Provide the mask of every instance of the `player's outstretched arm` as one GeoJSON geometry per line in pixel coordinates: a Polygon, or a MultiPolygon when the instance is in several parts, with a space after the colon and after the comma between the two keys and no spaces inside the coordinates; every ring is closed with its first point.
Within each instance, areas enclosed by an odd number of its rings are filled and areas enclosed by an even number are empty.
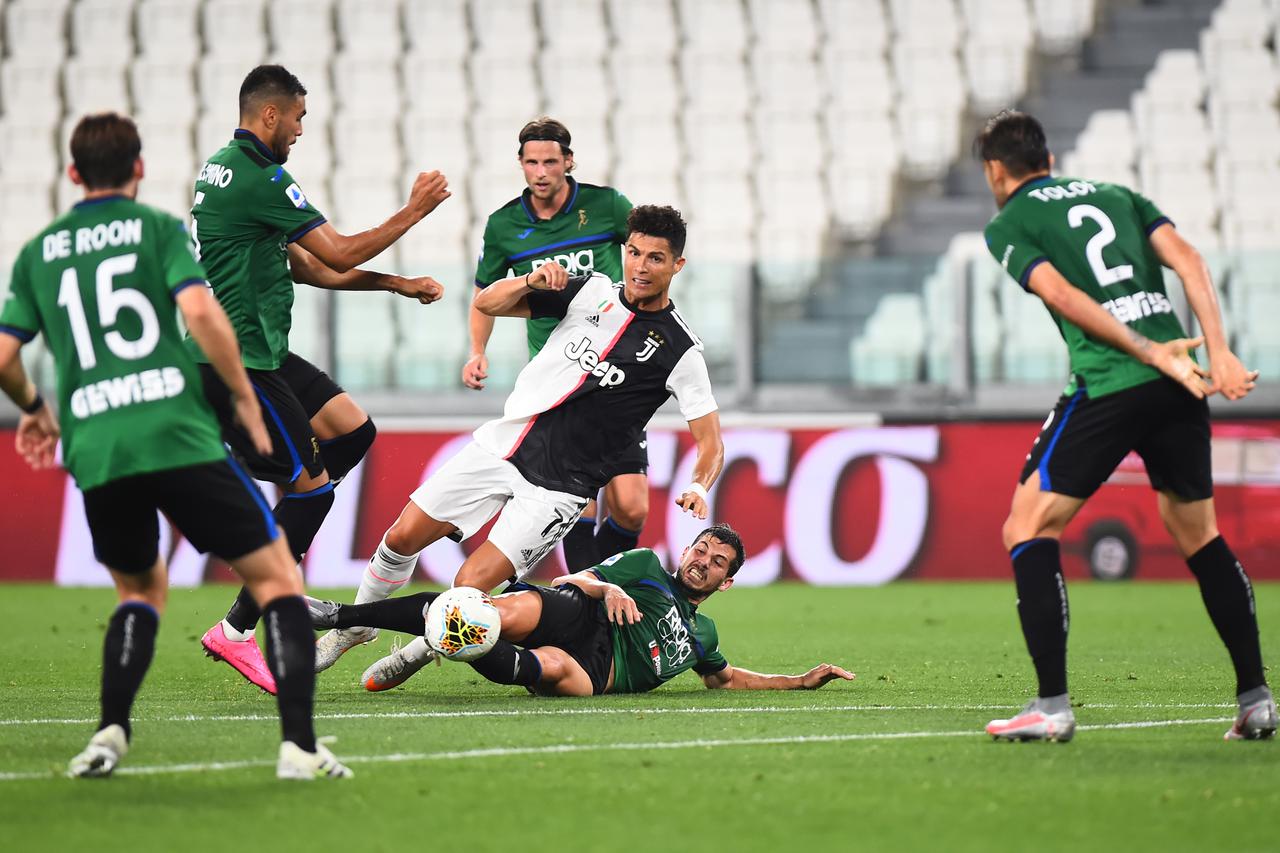
{"type": "Polygon", "coordinates": [[[1178,233],[1171,223],[1166,223],[1157,228],[1150,236],[1151,245],[1161,263],[1173,270],[1182,282],[1189,304],[1199,323],[1205,341],[1210,363],[1211,394],[1220,391],[1229,400],[1241,399],[1255,387],[1258,371],[1248,371],[1229,347],[1223,325],[1218,297],[1211,275],[1200,253],[1178,233]]]}
{"type": "Polygon", "coordinates": [[[693,475],[693,482],[686,486],[675,502],[678,506],[702,520],[708,517],[707,492],[718,478],[723,468],[724,451],[718,412],[711,412],[705,416],[689,421],[690,430],[696,442],[697,454],[693,475]]]}
{"type": "Polygon", "coordinates": [[[702,676],[704,683],[708,689],[777,690],[816,689],[835,679],[852,680],[857,676],[839,666],[823,663],[800,675],[774,675],[762,674],[729,665],[718,672],[702,676]]]}
{"type": "Polygon", "coordinates": [[[0,389],[17,405],[24,410],[15,435],[15,450],[36,470],[55,465],[55,453],[60,431],[56,418],[27,375],[19,355],[22,342],[16,337],[0,333],[0,389]]]}
{"type": "Polygon", "coordinates": [[[530,318],[531,312],[527,297],[533,291],[563,291],[569,282],[569,275],[566,269],[557,263],[548,263],[524,276],[517,276],[495,282],[476,294],[472,304],[476,310],[491,317],[504,316],[530,318]]]}
{"type": "Polygon", "coordinates": [[[576,586],[590,597],[604,602],[608,619],[612,623],[620,625],[634,624],[642,620],[643,615],[639,610],[636,601],[618,585],[601,580],[591,569],[554,578],[552,582],[553,588],[569,584],[576,586]]]}
{"type": "Polygon", "coordinates": [[[331,268],[298,244],[289,244],[288,249],[291,274],[294,281],[323,289],[366,292],[389,291],[428,304],[438,300],[444,293],[444,286],[429,276],[407,277],[359,269],[339,272],[331,268]]]}
{"type": "Polygon", "coordinates": [[[335,271],[346,272],[375,257],[395,242],[451,195],[447,186],[447,179],[438,171],[418,173],[407,204],[380,225],[353,235],[343,235],[327,222],[307,232],[297,242],[335,271]]]}
{"type": "Polygon", "coordinates": [[[1159,343],[1152,341],[1116,320],[1110,313],[1081,290],[1073,286],[1050,263],[1046,262],[1033,267],[1027,286],[1054,311],[1080,328],[1088,335],[1129,355],[1140,362],[1151,366],[1178,382],[1199,400],[1210,392],[1204,379],[1208,374],[1188,354],[1202,343],[1202,339],[1180,339],[1159,343]]]}
{"type": "Polygon", "coordinates": [[[256,449],[265,456],[272,452],[272,443],[262,418],[259,402],[241,361],[237,339],[228,318],[208,287],[186,287],[177,294],[175,300],[192,337],[200,347],[219,377],[231,392],[237,419],[246,430],[256,449]]]}

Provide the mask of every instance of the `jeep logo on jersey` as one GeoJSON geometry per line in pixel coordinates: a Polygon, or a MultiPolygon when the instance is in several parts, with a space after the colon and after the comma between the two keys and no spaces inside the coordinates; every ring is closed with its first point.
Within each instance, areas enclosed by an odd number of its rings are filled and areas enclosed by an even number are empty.
{"type": "Polygon", "coordinates": [[[583,371],[593,376],[600,377],[599,385],[606,388],[621,384],[626,378],[626,373],[606,360],[601,360],[599,354],[590,348],[590,339],[584,336],[579,342],[568,344],[565,348],[564,353],[571,361],[575,361],[583,371]]]}
{"type": "Polygon", "coordinates": [[[301,209],[307,207],[307,199],[299,187],[296,183],[292,183],[285,190],[286,194],[295,207],[301,209]]]}
{"type": "Polygon", "coordinates": [[[594,271],[594,253],[592,249],[584,249],[568,254],[557,254],[551,257],[536,259],[531,262],[534,271],[543,265],[554,261],[567,269],[571,275],[573,274],[588,273],[594,271]]]}

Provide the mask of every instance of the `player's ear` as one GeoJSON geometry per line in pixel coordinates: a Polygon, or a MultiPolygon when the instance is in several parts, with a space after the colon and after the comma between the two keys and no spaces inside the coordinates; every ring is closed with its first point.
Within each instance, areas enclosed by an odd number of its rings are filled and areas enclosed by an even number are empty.
{"type": "Polygon", "coordinates": [[[142,180],[145,176],[145,168],[143,159],[140,156],[135,159],[133,166],[133,174],[132,176],[134,180],[142,180]]]}
{"type": "Polygon", "coordinates": [[[84,181],[74,164],[68,164],[66,171],[68,176],[72,183],[78,186],[84,186],[84,181]]]}
{"type": "Polygon", "coordinates": [[[717,589],[722,592],[727,590],[733,585],[734,581],[734,577],[726,577],[724,581],[720,585],[717,589]]]}
{"type": "Polygon", "coordinates": [[[1053,153],[1049,151],[1048,158],[1049,169],[1051,173],[1054,171],[1056,164],[1056,159],[1053,153]]]}
{"type": "Polygon", "coordinates": [[[674,273],[680,272],[686,262],[686,258],[680,257],[675,260],[674,265],[674,273]]]}

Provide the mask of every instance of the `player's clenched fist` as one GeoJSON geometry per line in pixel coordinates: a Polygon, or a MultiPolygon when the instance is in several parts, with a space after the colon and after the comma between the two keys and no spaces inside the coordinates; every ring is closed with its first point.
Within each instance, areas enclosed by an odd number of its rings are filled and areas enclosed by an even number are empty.
{"type": "Polygon", "coordinates": [[[526,278],[527,285],[533,290],[561,291],[567,286],[569,278],[568,271],[560,264],[552,262],[544,264],[529,274],[526,278]]]}
{"type": "Polygon", "coordinates": [[[416,299],[423,304],[429,304],[440,299],[444,291],[444,286],[430,276],[421,276],[408,278],[402,277],[397,278],[392,289],[398,294],[412,299],[416,299]]]}
{"type": "Polygon", "coordinates": [[[409,206],[423,216],[428,215],[441,203],[451,195],[448,189],[447,179],[440,171],[420,172],[414,182],[410,197],[409,206]]]}

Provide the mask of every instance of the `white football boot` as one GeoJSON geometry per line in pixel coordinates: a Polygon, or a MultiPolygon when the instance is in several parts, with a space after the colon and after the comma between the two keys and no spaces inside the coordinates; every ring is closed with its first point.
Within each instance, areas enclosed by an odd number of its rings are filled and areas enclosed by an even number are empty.
{"type": "Polygon", "coordinates": [[[84,750],[70,761],[68,769],[68,776],[74,778],[92,778],[109,776],[122,758],[127,754],[129,746],[127,737],[121,725],[112,724],[95,733],[84,750]]]}
{"type": "Polygon", "coordinates": [[[1273,697],[1268,695],[1264,697],[1240,707],[1238,715],[1232,726],[1224,735],[1225,740],[1257,740],[1273,738],[1277,729],[1277,707],[1273,697]]]}
{"type": "Polygon", "coordinates": [[[291,741],[283,741],[280,746],[277,767],[277,779],[308,780],[330,778],[350,778],[354,775],[351,770],[341,763],[323,743],[317,741],[315,752],[306,752],[291,741]]]}
{"type": "Polygon", "coordinates": [[[371,642],[378,636],[378,629],[361,627],[348,629],[332,629],[316,641],[315,672],[321,672],[331,667],[344,653],[358,645],[371,642]]]}
{"type": "Polygon", "coordinates": [[[1069,742],[1073,737],[1076,725],[1074,715],[1069,707],[1059,712],[1050,712],[1044,706],[1040,698],[1029,701],[1021,712],[1009,719],[1001,719],[993,720],[987,724],[985,731],[994,738],[1015,741],[1042,740],[1054,742],[1069,742]]]}
{"type": "Polygon", "coordinates": [[[388,690],[398,686],[406,681],[429,663],[437,658],[437,653],[429,647],[423,637],[416,637],[402,648],[393,646],[391,653],[372,664],[364,673],[361,678],[363,686],[367,691],[376,692],[388,690]]]}

